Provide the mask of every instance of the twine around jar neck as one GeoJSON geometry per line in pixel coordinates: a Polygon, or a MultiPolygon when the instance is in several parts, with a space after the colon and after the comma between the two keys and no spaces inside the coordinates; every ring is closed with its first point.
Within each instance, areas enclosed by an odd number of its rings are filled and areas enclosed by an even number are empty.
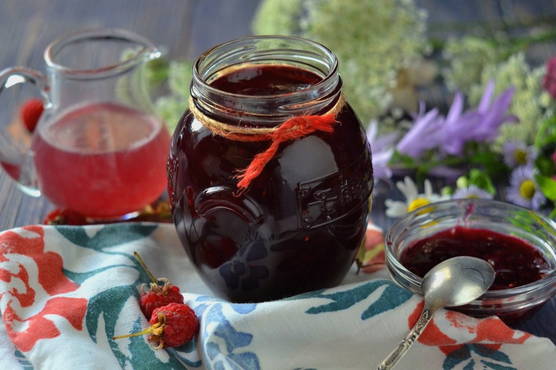
{"type": "Polygon", "coordinates": [[[245,169],[241,170],[235,177],[238,181],[237,186],[238,190],[237,194],[241,194],[247,190],[252,181],[260,175],[269,161],[275,156],[282,142],[299,139],[317,131],[332,133],[337,122],[336,117],[345,104],[344,97],[340,95],[333,107],[321,115],[304,115],[291,117],[275,127],[248,127],[237,125],[231,125],[211,118],[198,109],[192,97],[189,98],[189,108],[195,119],[208,129],[214,134],[233,141],[250,142],[271,141],[270,146],[264,151],[256,155],[245,169]]]}

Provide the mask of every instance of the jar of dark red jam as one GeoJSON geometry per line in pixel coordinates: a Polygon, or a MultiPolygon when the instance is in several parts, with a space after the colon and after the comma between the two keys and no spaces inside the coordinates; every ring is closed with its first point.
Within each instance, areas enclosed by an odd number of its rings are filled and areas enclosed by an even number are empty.
{"type": "Polygon", "coordinates": [[[174,134],[168,166],[169,188],[173,217],[182,244],[207,285],[219,296],[235,302],[254,302],[277,299],[338,284],[348,271],[364,235],[373,181],[370,150],[359,121],[351,107],[342,99],[342,82],[337,72],[338,62],[333,53],[322,45],[306,39],[272,36],[246,38],[219,45],[201,55],[194,65],[190,104],[206,118],[232,127],[275,129],[292,117],[325,115],[338,107],[333,132],[317,131],[301,137],[283,142],[258,176],[243,191],[238,191],[237,174],[249,166],[256,155],[268,149],[270,141],[239,141],[213,131],[189,110],[184,113],[174,134]]]}

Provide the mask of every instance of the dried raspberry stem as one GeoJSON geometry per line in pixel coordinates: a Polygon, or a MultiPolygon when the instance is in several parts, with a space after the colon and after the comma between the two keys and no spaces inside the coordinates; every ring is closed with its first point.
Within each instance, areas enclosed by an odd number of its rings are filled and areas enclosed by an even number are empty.
{"type": "Polygon", "coordinates": [[[140,255],[137,251],[133,251],[135,252],[133,254],[136,259],[145,272],[146,273],[153,284],[158,285],[158,279],[152,273],[148,268],[144,261],[140,255]]]}
{"type": "Polygon", "coordinates": [[[134,337],[151,334],[155,336],[160,336],[163,334],[164,330],[164,323],[160,322],[157,323],[139,332],[129,334],[117,336],[113,336],[112,338],[113,340],[127,338],[134,337]]]}

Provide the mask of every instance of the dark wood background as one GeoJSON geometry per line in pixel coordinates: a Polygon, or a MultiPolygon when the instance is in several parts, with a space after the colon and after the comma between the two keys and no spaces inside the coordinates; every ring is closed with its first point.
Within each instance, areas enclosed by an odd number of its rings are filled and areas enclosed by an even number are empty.
{"type": "MultiPolygon", "coordinates": [[[[0,0],[0,69],[15,65],[23,65],[44,71],[43,51],[52,40],[68,32],[78,29],[100,27],[117,27],[132,30],[167,48],[169,57],[193,59],[204,50],[218,43],[249,34],[251,20],[260,0],[105,0],[83,1],[59,0],[0,0]]],[[[442,38],[449,34],[458,34],[479,25],[491,33],[517,23],[533,26],[537,22],[556,24],[556,0],[535,1],[505,0],[494,1],[472,0],[415,0],[418,4],[428,10],[431,35],[442,38]]],[[[52,207],[45,199],[32,198],[20,192],[7,175],[0,170],[0,230],[40,222],[52,207]]],[[[550,337],[556,344],[556,297],[531,317],[517,326],[540,336],[550,337]]],[[[381,201],[376,199],[373,219],[384,227],[388,227],[390,221],[385,218],[381,201]]],[[[0,99],[0,117],[8,116],[13,108],[0,99]]],[[[545,48],[541,54],[547,55],[545,48]]]]}

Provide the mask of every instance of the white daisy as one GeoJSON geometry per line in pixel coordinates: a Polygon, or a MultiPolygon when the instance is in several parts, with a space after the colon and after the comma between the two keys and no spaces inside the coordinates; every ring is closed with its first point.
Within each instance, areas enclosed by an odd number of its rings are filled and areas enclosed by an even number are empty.
{"type": "Polygon", "coordinates": [[[534,179],[534,168],[531,166],[520,166],[511,173],[510,186],[507,190],[507,200],[515,204],[537,210],[543,205],[546,199],[542,192],[538,187],[534,179]]]}
{"type": "Polygon", "coordinates": [[[524,143],[519,141],[509,141],[504,144],[503,148],[504,158],[504,162],[511,168],[518,166],[527,165],[532,164],[535,160],[537,156],[537,150],[532,146],[528,146],[524,143]]]}
{"type": "Polygon", "coordinates": [[[463,188],[458,188],[455,192],[452,197],[454,199],[468,199],[472,198],[487,199],[493,199],[493,195],[490,193],[480,188],[475,185],[471,185],[463,188]]]}
{"type": "Polygon", "coordinates": [[[387,208],[386,215],[390,217],[402,217],[407,213],[429,204],[440,201],[449,199],[449,197],[445,195],[441,195],[433,193],[431,184],[429,180],[425,180],[424,189],[424,193],[419,194],[416,184],[409,177],[405,177],[403,182],[397,182],[396,185],[405,197],[405,201],[395,201],[388,198],[385,202],[387,208]]]}

